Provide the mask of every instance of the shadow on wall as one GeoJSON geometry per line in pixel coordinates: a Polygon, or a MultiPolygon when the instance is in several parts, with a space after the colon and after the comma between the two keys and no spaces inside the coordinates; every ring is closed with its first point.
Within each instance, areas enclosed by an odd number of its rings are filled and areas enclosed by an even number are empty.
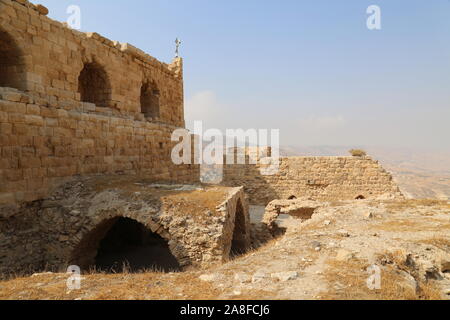
{"type": "Polygon", "coordinates": [[[247,234],[246,227],[246,223],[247,223],[244,211],[243,204],[240,198],[237,203],[235,217],[235,221],[231,247],[230,254],[230,258],[232,259],[246,253],[248,249],[248,239],[249,235],[247,234]]]}
{"type": "Polygon", "coordinates": [[[17,89],[24,91],[26,90],[26,66],[24,61],[22,52],[14,40],[9,34],[4,31],[0,29],[0,87],[9,87],[17,89]]]}
{"type": "Polygon", "coordinates": [[[148,271],[152,271],[171,272],[180,271],[180,266],[177,260],[170,250],[168,242],[159,235],[153,232],[145,226],[137,221],[129,218],[117,217],[102,222],[84,237],[72,254],[71,263],[78,265],[85,270],[92,270],[115,273],[125,271],[133,272],[148,271]]]}
{"type": "Polygon", "coordinates": [[[160,92],[157,87],[155,83],[147,81],[142,84],[141,90],[140,100],[141,108],[141,112],[148,118],[159,118],[160,114],[160,92]]]}
{"type": "Polygon", "coordinates": [[[87,102],[92,103],[99,107],[109,107],[109,103],[111,99],[111,87],[109,79],[107,73],[101,65],[95,62],[91,62],[84,65],[84,67],[79,76],[79,81],[78,90],[80,94],[82,102],[87,102]]]}
{"type": "Polygon", "coordinates": [[[222,185],[234,187],[239,187],[244,186],[245,193],[249,198],[251,205],[263,205],[265,206],[273,200],[281,198],[281,194],[279,193],[265,180],[268,177],[263,176],[258,168],[254,165],[245,165],[240,164],[236,165],[224,165],[224,178],[222,185]]]}
{"type": "Polygon", "coordinates": [[[180,271],[180,266],[177,260],[170,251],[167,241],[138,222],[128,218],[118,218],[106,235],[100,242],[98,248],[98,252],[95,261],[95,269],[105,271],[116,271],[124,269],[128,269],[132,272],[137,272],[141,270],[151,270],[167,272],[180,271]]]}

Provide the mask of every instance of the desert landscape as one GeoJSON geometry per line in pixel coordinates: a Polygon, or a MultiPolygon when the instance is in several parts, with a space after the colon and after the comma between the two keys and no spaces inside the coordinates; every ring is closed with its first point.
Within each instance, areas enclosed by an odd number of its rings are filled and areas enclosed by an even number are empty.
{"type": "MultiPolygon", "coordinates": [[[[222,143],[206,145],[212,140],[186,129],[185,74],[192,71],[180,55],[181,40],[176,39],[175,55],[170,63],[164,63],[129,43],[112,40],[95,32],[84,32],[51,18],[47,7],[24,0],[0,0],[0,300],[446,300],[450,300],[450,153],[434,148],[400,148],[365,145],[297,146],[275,142],[280,133],[274,130],[237,131],[231,147],[222,143]],[[266,142],[254,145],[245,139],[253,133],[266,142]],[[237,143],[240,138],[249,143],[241,148],[237,143]],[[272,145],[266,141],[270,132],[272,145]]],[[[318,121],[324,136],[332,136],[323,125],[340,125],[346,121],[339,117],[335,120],[318,121]]],[[[214,137],[231,138],[216,128],[214,137]]]]}
{"type": "MultiPolygon", "coordinates": [[[[432,300],[449,299],[450,273],[449,203],[435,200],[376,201],[364,200],[357,202],[313,203],[317,208],[310,219],[293,218],[282,221],[283,235],[273,238],[269,235],[266,240],[256,243],[256,248],[226,264],[201,270],[163,273],[154,271],[130,272],[125,269],[113,274],[93,272],[82,275],[82,290],[68,291],[66,287],[67,273],[38,273],[28,277],[20,277],[0,283],[0,299],[45,299],[94,300],[98,299],[151,300],[165,299],[188,300],[318,300],[378,299],[385,300],[432,300]],[[372,290],[366,285],[370,274],[366,270],[373,265],[379,265],[381,269],[381,289],[372,290]]],[[[283,203],[286,209],[293,210],[312,203],[296,200],[283,203]]],[[[254,232],[261,232],[261,222],[253,221],[254,232]]]]}

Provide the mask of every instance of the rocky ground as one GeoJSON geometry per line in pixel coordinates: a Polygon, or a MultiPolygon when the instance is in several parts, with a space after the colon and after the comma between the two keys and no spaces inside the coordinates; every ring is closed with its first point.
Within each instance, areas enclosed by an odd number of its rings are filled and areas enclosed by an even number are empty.
{"type": "Polygon", "coordinates": [[[226,264],[205,270],[190,270],[180,273],[143,272],[138,274],[124,273],[110,275],[95,273],[83,275],[80,290],[68,291],[66,285],[68,274],[37,274],[30,277],[20,277],[0,283],[0,299],[222,299],[443,299],[450,299],[450,203],[446,201],[417,200],[397,201],[377,201],[363,200],[322,204],[315,212],[310,220],[284,219],[282,225],[286,227],[285,234],[267,242],[260,247],[226,264]],[[380,284],[376,281],[379,272],[380,284]]]}

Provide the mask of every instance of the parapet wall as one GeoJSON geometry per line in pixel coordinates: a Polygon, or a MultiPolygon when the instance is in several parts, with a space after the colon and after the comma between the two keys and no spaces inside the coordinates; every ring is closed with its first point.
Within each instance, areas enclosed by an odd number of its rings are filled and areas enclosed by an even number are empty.
{"type": "Polygon", "coordinates": [[[0,68],[2,72],[0,79],[0,87],[12,87],[30,93],[38,100],[37,104],[76,110],[88,108],[106,113],[127,114],[143,121],[144,117],[141,109],[142,89],[149,88],[149,95],[155,94],[159,107],[157,114],[151,115],[151,121],[158,121],[184,128],[182,61],[178,58],[171,64],[162,63],[129,44],[109,40],[96,33],[83,33],[69,28],[64,24],[46,17],[48,11],[25,0],[0,0],[0,68]],[[79,85],[85,80],[90,82],[86,91],[98,86],[98,98],[93,102],[102,101],[95,106],[81,96],[85,94],[79,85]],[[82,71],[94,71],[83,78],[82,71]],[[99,87],[98,82],[105,82],[99,87]]]}
{"type": "Polygon", "coordinates": [[[198,168],[191,166],[174,166],[170,156],[173,145],[170,138],[173,130],[184,127],[182,59],[177,57],[171,64],[162,63],[129,44],[109,40],[95,33],[84,33],[73,30],[47,17],[48,10],[24,0],[0,0],[0,205],[35,200],[46,197],[53,188],[77,175],[118,174],[133,174],[158,180],[183,182],[198,181],[198,168]]]}
{"type": "Polygon", "coordinates": [[[227,165],[224,169],[224,184],[234,186],[244,186],[247,194],[250,198],[251,203],[267,205],[271,201],[277,199],[302,198],[306,197],[316,200],[326,201],[341,200],[353,200],[358,198],[371,199],[381,197],[394,198],[403,197],[390,173],[384,170],[378,162],[368,157],[288,157],[281,159],[279,172],[270,176],[261,175],[260,165],[227,165]]]}

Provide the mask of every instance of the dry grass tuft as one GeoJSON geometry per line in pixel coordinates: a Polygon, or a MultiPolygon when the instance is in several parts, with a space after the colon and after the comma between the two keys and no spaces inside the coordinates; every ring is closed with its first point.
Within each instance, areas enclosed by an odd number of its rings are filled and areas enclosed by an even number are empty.
{"type": "Polygon", "coordinates": [[[448,201],[441,200],[427,199],[407,199],[409,200],[395,201],[388,201],[386,204],[386,208],[391,211],[403,211],[406,209],[411,209],[421,207],[438,207],[448,209],[450,209],[450,205],[448,201]]]}
{"type": "Polygon", "coordinates": [[[419,242],[430,245],[434,246],[444,251],[449,252],[450,252],[450,239],[447,239],[436,237],[433,238],[424,240],[419,241],[419,242]]]}
{"type": "Polygon", "coordinates": [[[374,225],[373,229],[391,232],[409,232],[432,231],[441,231],[446,229],[450,229],[450,223],[437,219],[429,218],[425,219],[395,219],[374,225]]]}
{"type": "MultiPolygon", "coordinates": [[[[362,261],[357,259],[346,262],[331,260],[327,261],[328,267],[324,275],[329,287],[327,291],[320,294],[321,298],[327,300],[438,300],[442,299],[439,291],[431,282],[427,283],[420,283],[416,291],[405,279],[405,275],[395,262],[391,265],[383,266],[381,276],[381,290],[373,290],[369,289],[366,282],[369,276],[367,269],[369,265],[366,261],[362,261]]],[[[403,260],[399,254],[395,253],[390,256],[390,260],[403,264],[403,260]]]]}
{"type": "Polygon", "coordinates": [[[349,150],[349,153],[354,157],[363,157],[367,156],[367,152],[361,149],[351,149],[353,150],[349,150]]]}
{"type": "Polygon", "coordinates": [[[171,300],[183,299],[202,300],[214,300],[219,298],[222,292],[207,282],[199,280],[197,274],[193,273],[167,274],[157,273],[144,273],[140,274],[89,274],[82,277],[81,290],[67,292],[66,282],[69,275],[63,274],[53,274],[26,278],[22,278],[0,283],[0,299],[4,300],[9,299],[32,300],[42,299],[59,300],[72,300],[76,299],[97,300],[171,300]]]}

